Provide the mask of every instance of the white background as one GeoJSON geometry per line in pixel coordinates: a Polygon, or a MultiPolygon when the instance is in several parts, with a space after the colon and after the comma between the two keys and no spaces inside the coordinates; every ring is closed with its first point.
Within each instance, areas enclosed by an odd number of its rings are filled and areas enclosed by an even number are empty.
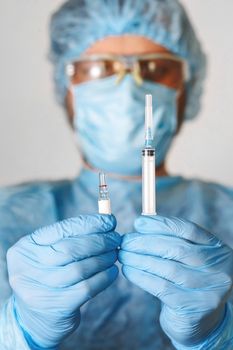
{"type": "MultiPolygon", "coordinates": [[[[48,23],[50,15],[62,1],[32,0],[8,0],[0,2],[0,158],[0,185],[11,184],[34,179],[55,179],[75,176],[79,169],[79,158],[72,133],[67,124],[62,110],[55,103],[51,78],[52,69],[46,57],[48,50],[48,23]]],[[[197,120],[187,123],[175,143],[168,161],[169,169],[172,174],[181,174],[191,177],[196,176],[205,179],[233,185],[233,136],[233,41],[232,37],[233,29],[232,15],[233,11],[233,0],[183,0],[206,51],[209,57],[209,71],[203,103],[203,108],[197,120]]]]}

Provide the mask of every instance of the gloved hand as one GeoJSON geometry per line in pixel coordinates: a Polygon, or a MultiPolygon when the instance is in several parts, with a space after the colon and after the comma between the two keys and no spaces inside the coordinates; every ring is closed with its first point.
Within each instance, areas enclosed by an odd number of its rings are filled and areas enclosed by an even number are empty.
{"type": "Polygon", "coordinates": [[[117,258],[117,248],[120,244],[121,238],[119,234],[113,231],[116,225],[115,217],[111,215],[87,215],[62,221],[53,225],[39,229],[32,234],[24,237],[8,250],[7,259],[10,284],[13,290],[16,317],[23,330],[28,342],[34,349],[34,345],[48,349],[54,348],[68,335],[78,327],[80,320],[80,308],[83,304],[108,287],[116,278],[118,274],[118,269],[114,264],[117,258]]]}
{"type": "Polygon", "coordinates": [[[233,264],[233,251],[214,236],[197,225],[185,220],[173,217],[168,218],[160,216],[142,216],[135,221],[136,233],[126,234],[123,238],[119,255],[119,260],[123,265],[122,270],[124,275],[127,279],[158,298],[162,301],[162,309],[160,317],[160,322],[163,329],[173,342],[186,346],[192,346],[201,342],[220,324],[224,317],[225,305],[232,288],[233,264]]]}

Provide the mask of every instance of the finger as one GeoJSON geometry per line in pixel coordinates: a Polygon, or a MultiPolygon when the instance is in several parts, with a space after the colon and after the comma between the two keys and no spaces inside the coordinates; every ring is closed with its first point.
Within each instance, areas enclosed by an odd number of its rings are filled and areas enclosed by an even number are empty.
{"type": "Polygon", "coordinates": [[[122,239],[121,248],[123,250],[145,255],[150,255],[172,260],[177,261],[190,266],[195,267],[207,267],[216,263],[216,256],[220,253],[222,258],[229,256],[229,252],[225,246],[216,248],[215,246],[206,246],[194,244],[189,241],[175,237],[165,235],[157,234],[145,234],[133,233],[124,235],[122,239]]]}
{"type": "Polygon", "coordinates": [[[72,263],[72,262],[99,255],[116,249],[121,243],[121,236],[115,231],[106,233],[82,235],[71,238],[67,238],[49,246],[41,246],[34,243],[28,235],[26,244],[26,240],[18,242],[11,250],[8,254],[8,262],[12,261],[16,265],[15,268],[17,268],[17,260],[19,263],[21,259],[25,259],[28,264],[38,266],[38,264],[42,266],[63,266],[72,263]]]}
{"type": "Polygon", "coordinates": [[[94,275],[93,276],[74,285],[66,288],[50,288],[48,298],[48,287],[43,285],[38,286],[34,284],[29,280],[25,280],[24,283],[16,284],[16,290],[13,283],[13,290],[15,290],[15,295],[28,304],[32,308],[38,308],[38,300],[40,300],[40,308],[43,309],[48,308],[51,310],[56,310],[58,304],[59,306],[60,313],[67,313],[67,310],[76,310],[86,302],[108,287],[114,282],[118,275],[118,267],[114,265],[109,268],[94,275]]]}
{"type": "Polygon", "coordinates": [[[66,263],[69,263],[73,261],[77,261],[85,259],[93,256],[97,256],[106,252],[112,251],[118,247],[121,243],[121,236],[116,232],[112,231],[107,233],[97,234],[91,234],[87,236],[82,235],[72,239],[66,239],[57,243],[52,246],[55,251],[63,256],[64,256],[63,263],[64,263],[66,257],[66,263]]]}
{"type": "Polygon", "coordinates": [[[208,289],[213,288],[221,288],[222,284],[226,284],[226,276],[222,272],[210,273],[203,270],[192,269],[187,266],[171,260],[154,257],[149,255],[145,255],[137,254],[120,250],[118,254],[118,259],[123,265],[130,266],[137,269],[156,275],[169,281],[181,287],[188,288],[197,289],[204,288],[208,289]]]}
{"type": "Polygon", "coordinates": [[[123,266],[122,269],[123,274],[128,280],[161,300],[165,304],[180,313],[195,312],[198,308],[199,312],[208,312],[208,310],[218,307],[220,300],[219,295],[215,291],[211,292],[200,289],[201,290],[184,289],[178,286],[167,280],[157,276],[144,271],[139,270],[128,266],[123,266]],[[207,297],[208,299],[208,303],[206,303],[207,297]],[[195,300],[195,303],[192,301],[195,300]]]}
{"type": "MultiPolygon", "coordinates": [[[[117,258],[117,251],[112,251],[110,252],[76,262],[70,264],[65,266],[45,268],[41,266],[31,267],[31,274],[36,282],[44,286],[55,288],[66,288],[73,285],[85,280],[98,273],[105,270],[110,267],[116,262],[117,258]]],[[[26,271],[25,267],[20,275],[22,279],[23,278],[28,276],[24,276],[26,271]]]]}
{"type": "Polygon", "coordinates": [[[38,245],[48,245],[53,244],[62,239],[71,237],[75,237],[79,235],[84,235],[96,233],[104,233],[109,232],[115,229],[116,225],[116,218],[112,215],[104,215],[96,214],[94,215],[80,215],[77,217],[64,220],[56,223],[52,225],[40,228],[30,235],[31,239],[38,245]]]}
{"type": "Polygon", "coordinates": [[[181,218],[173,217],[166,217],[157,215],[155,216],[141,216],[135,220],[135,224],[134,225],[137,232],[151,234],[160,234],[182,238],[197,244],[210,245],[221,245],[221,242],[213,235],[199,226],[187,220],[181,218]]]}
{"type": "Polygon", "coordinates": [[[76,297],[74,301],[77,305],[78,306],[82,305],[86,302],[91,299],[111,285],[116,279],[118,275],[119,271],[116,265],[113,265],[113,266],[93,276],[88,279],[77,284],[67,289],[67,295],[75,295],[76,297]]]}

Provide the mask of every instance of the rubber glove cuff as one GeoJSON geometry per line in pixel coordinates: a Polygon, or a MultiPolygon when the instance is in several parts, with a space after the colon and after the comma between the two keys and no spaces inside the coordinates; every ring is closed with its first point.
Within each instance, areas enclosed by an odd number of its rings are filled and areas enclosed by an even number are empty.
{"type": "Polygon", "coordinates": [[[58,350],[58,347],[48,347],[50,348],[46,347],[42,347],[38,345],[34,342],[32,338],[27,332],[23,330],[25,338],[31,350],[58,350]]]}
{"type": "Polygon", "coordinates": [[[31,350],[25,338],[24,333],[17,320],[14,307],[14,299],[12,295],[6,302],[1,309],[0,314],[0,349],[10,350],[14,349],[15,350],[31,350]]]}
{"type": "Polygon", "coordinates": [[[207,339],[201,343],[194,346],[188,346],[188,347],[181,345],[175,341],[171,341],[177,350],[218,350],[222,349],[227,350],[231,350],[233,347],[233,306],[230,302],[226,304],[225,314],[224,318],[222,322],[215,330],[211,332],[207,339]]]}
{"type": "Polygon", "coordinates": [[[56,350],[58,349],[57,345],[56,347],[42,347],[34,342],[34,341],[28,332],[25,331],[22,324],[21,323],[16,311],[15,304],[14,296],[12,296],[13,311],[15,316],[16,321],[18,324],[23,334],[26,341],[29,346],[30,350],[56,350]]]}

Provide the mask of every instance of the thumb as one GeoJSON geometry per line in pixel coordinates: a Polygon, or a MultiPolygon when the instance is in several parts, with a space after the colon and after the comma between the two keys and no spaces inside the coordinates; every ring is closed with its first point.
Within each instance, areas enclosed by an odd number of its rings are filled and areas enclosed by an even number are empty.
{"type": "Polygon", "coordinates": [[[31,239],[38,245],[51,245],[64,238],[74,237],[80,235],[90,234],[97,233],[104,233],[115,230],[116,224],[116,220],[115,216],[111,215],[104,215],[96,214],[94,215],[80,215],[76,217],[67,219],[48,226],[43,227],[37,230],[30,235],[31,239]]]}

